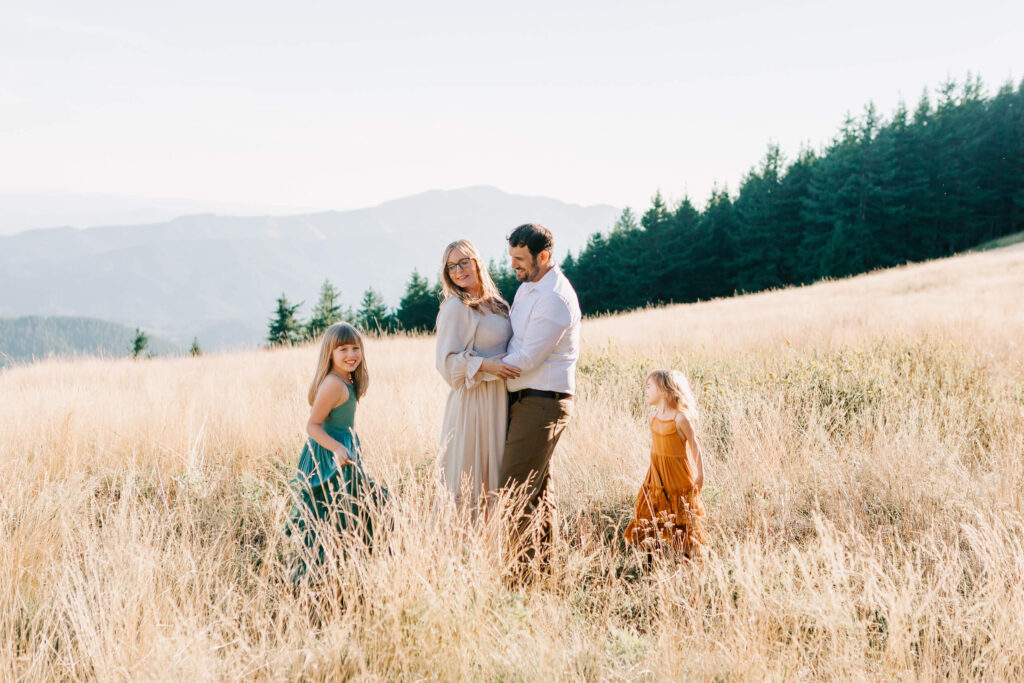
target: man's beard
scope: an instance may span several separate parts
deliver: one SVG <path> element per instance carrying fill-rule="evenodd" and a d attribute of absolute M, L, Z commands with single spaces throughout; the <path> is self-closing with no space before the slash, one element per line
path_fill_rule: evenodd
<path fill-rule="evenodd" d="M 525 269 L 525 273 L 523 277 L 519 279 L 519 271 L 516 271 L 518 282 L 532 282 L 539 271 L 535 257 L 532 263 Z"/>

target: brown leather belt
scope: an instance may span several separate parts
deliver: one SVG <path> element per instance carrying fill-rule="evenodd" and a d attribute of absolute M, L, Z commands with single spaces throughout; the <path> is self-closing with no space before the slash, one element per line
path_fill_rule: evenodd
<path fill-rule="evenodd" d="M 529 396 L 536 397 L 551 398 L 557 400 L 562 400 L 572 398 L 573 394 L 544 390 L 528 389 L 524 389 L 519 391 L 509 392 L 509 400 L 511 404 L 521 399 Z"/>

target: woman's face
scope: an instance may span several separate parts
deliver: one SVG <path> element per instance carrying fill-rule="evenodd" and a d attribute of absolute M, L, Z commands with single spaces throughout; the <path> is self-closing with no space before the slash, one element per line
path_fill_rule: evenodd
<path fill-rule="evenodd" d="M 353 373 L 359 365 L 362 359 L 362 349 L 355 342 L 351 342 L 337 346 L 333 351 L 331 355 L 333 367 L 336 371 L 344 373 Z"/>
<path fill-rule="evenodd" d="M 458 247 L 449 253 L 446 263 L 447 272 L 452 282 L 461 289 L 473 292 L 480 286 L 480 282 L 475 261 Z"/>

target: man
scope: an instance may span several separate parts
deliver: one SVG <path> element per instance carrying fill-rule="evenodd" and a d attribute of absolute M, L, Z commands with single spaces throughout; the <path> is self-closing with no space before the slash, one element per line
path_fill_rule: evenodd
<path fill-rule="evenodd" d="M 521 369 L 520 377 L 506 381 L 509 394 L 509 424 L 499 480 L 504 486 L 522 486 L 527 497 L 523 517 L 519 519 L 513 552 L 520 562 L 529 562 L 539 550 L 546 556 L 550 546 L 554 509 L 549 490 L 549 466 L 552 453 L 572 414 L 576 366 L 579 354 L 581 315 L 576 292 L 553 260 L 553 239 L 549 230 L 538 224 L 523 224 L 508 236 L 510 262 L 521 284 L 514 298 L 510 318 L 513 333 L 503 362 Z M 535 516 L 539 516 L 533 539 L 524 538 L 523 532 Z"/>

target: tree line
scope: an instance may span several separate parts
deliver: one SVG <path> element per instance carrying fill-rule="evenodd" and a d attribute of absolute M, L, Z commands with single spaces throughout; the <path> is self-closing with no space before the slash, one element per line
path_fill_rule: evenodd
<path fill-rule="evenodd" d="M 308 321 L 300 319 L 298 312 L 303 302 L 291 303 L 284 292 L 278 299 L 268 323 L 267 345 L 272 347 L 300 343 L 317 339 L 332 324 L 339 321 L 350 322 L 363 332 L 385 334 L 402 331 L 413 333 L 430 332 L 434 329 L 442 297 L 440 280 L 432 282 L 414 269 L 397 308 L 389 308 L 380 293 L 371 286 L 365 291 L 357 309 L 353 309 L 340 304 L 340 293 L 328 279 L 324 281 Z M 488 271 L 509 302 L 519 284 L 513 272 L 507 265 L 507 260 L 496 262 L 492 260 L 488 265 Z"/>
<path fill-rule="evenodd" d="M 948 79 L 931 94 L 926 89 L 912 112 L 902 102 L 887 119 L 870 103 L 860 116 L 848 115 L 835 138 L 819 153 L 805 147 L 790 163 L 776 145 L 769 145 L 764 158 L 744 176 L 734 197 L 725 186 L 715 188 L 702 211 L 686 197 L 670 207 L 659 190 L 641 217 L 627 207 L 608 231 L 592 235 L 577 255 L 568 254 L 560 265 L 575 287 L 584 314 L 620 311 L 652 304 L 695 301 L 846 276 L 895 265 L 951 255 L 993 239 L 1024 231 L 1024 80 L 1016 88 L 1008 82 L 989 98 L 980 78 L 969 76 L 961 83 Z M 414 271 L 398 308 L 389 309 L 375 289 L 367 289 L 357 310 L 341 309 L 334 288 L 326 281 L 309 322 L 296 320 L 298 307 L 281 294 L 267 339 L 272 346 L 315 338 L 335 320 L 348 319 L 366 332 L 432 331 L 438 310 L 441 287 Z M 519 283 L 505 261 L 491 262 L 488 270 L 505 298 L 511 302 Z"/>
<path fill-rule="evenodd" d="M 364 292 L 358 309 L 354 310 L 341 304 L 339 291 L 326 279 L 322 285 L 317 300 L 307 321 L 299 320 L 298 311 L 303 302 L 292 304 L 284 293 L 277 299 L 275 309 L 269 321 L 267 340 L 269 346 L 289 345 L 317 339 L 332 324 L 339 321 L 349 321 L 365 332 L 384 334 L 402 330 L 413 332 L 433 330 L 440 299 L 440 284 L 431 285 L 427 279 L 414 270 L 398 309 L 390 309 L 379 292 L 371 287 Z"/>
<path fill-rule="evenodd" d="M 640 219 L 627 207 L 610 231 L 593 235 L 575 258 L 570 254 L 561 265 L 577 291 L 584 314 L 617 311 L 658 303 L 695 301 L 850 275 L 903 263 L 951 255 L 989 240 L 1024 230 L 1024 81 L 1016 89 L 1009 82 L 988 98 L 980 79 L 969 77 L 961 83 L 946 81 L 932 96 L 926 91 L 911 113 L 903 103 L 886 119 L 870 103 L 860 116 L 848 116 L 837 135 L 820 154 L 806 148 L 789 164 L 775 145 L 770 145 L 762 161 L 745 175 L 734 197 L 726 187 L 715 188 L 702 212 L 687 198 L 669 207 L 658 192 Z"/>

